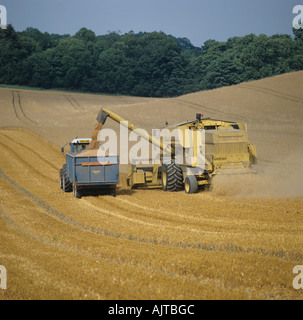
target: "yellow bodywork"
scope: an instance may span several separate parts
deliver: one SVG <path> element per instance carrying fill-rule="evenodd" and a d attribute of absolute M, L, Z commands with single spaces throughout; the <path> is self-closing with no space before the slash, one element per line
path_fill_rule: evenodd
<path fill-rule="evenodd" d="M 196 177 L 198 185 L 207 185 L 211 183 L 212 176 L 221 173 L 228 172 L 232 172 L 236 173 L 249 171 L 252 165 L 257 163 L 257 158 L 256 147 L 249 142 L 246 124 L 207 118 L 202 118 L 200 114 L 196 114 L 196 120 L 188 121 L 167 127 L 162 131 L 165 133 L 160 135 L 160 139 L 156 139 L 145 132 L 140 132 L 135 126 L 109 110 L 104 108 L 98 117 L 101 122 L 108 117 L 126 127 L 131 131 L 135 131 L 145 139 L 160 149 L 160 163 L 164 163 L 165 154 L 169 153 L 181 169 L 183 174 L 183 184 L 187 176 L 192 175 Z M 144 166 L 139 166 L 134 163 L 130 163 L 128 171 L 127 184 L 132 187 L 158 187 L 162 185 L 162 170 L 162 165 L 156 164 L 148 167 Z M 181 158 L 187 160 L 181 163 L 176 161 L 180 155 L 177 150 L 182 150 Z M 203 168 L 199 167 L 200 162 L 196 159 L 200 157 L 203 161 Z"/>
<path fill-rule="evenodd" d="M 199 185 L 206 185 L 210 184 L 212 175 L 231 171 L 237 173 L 249 172 L 252 165 L 257 163 L 257 158 L 256 147 L 249 142 L 246 124 L 210 119 L 200 119 L 202 120 L 190 121 L 168 127 L 168 137 L 162 138 L 161 142 L 164 146 L 168 141 L 172 141 L 171 144 L 172 150 L 177 150 L 178 147 L 182 147 L 184 151 L 184 159 L 190 151 L 193 161 L 188 161 L 181 166 L 184 180 L 188 174 L 186 168 L 193 168 L 197 167 L 197 154 L 203 146 L 205 166 L 204 171 L 196 176 Z M 128 174 L 128 185 L 132 187 L 144 187 L 161 186 L 161 166 L 157 165 L 147 168 L 130 164 Z M 205 140 L 197 143 L 199 137 L 198 132 L 205 129 Z"/>
<path fill-rule="evenodd" d="M 127 185 L 132 187 L 136 186 L 141 187 L 157 187 L 161 186 L 162 182 L 160 177 L 159 176 L 159 165 L 154 165 L 151 167 L 143 167 L 139 168 L 135 165 L 133 164 L 129 164 L 128 171 Z"/>

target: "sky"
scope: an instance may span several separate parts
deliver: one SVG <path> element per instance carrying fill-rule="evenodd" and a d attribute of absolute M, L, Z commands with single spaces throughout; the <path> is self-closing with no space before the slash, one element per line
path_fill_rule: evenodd
<path fill-rule="evenodd" d="M 292 23 L 296 15 L 292 13 L 294 5 L 303 5 L 303 0 L 84 0 L 0 0 L 0 5 L 4 5 L 7 10 L 7 23 L 12 24 L 16 31 L 22 31 L 29 27 L 37 28 L 43 32 L 74 35 L 80 28 L 84 27 L 94 31 L 96 35 L 103 35 L 112 31 L 126 33 L 130 31 L 139 32 L 161 31 L 176 37 L 188 38 L 194 45 L 200 47 L 206 40 L 213 39 L 219 41 L 225 41 L 230 37 L 246 35 L 252 33 L 257 35 L 264 34 L 270 36 L 274 34 L 292 34 Z"/>

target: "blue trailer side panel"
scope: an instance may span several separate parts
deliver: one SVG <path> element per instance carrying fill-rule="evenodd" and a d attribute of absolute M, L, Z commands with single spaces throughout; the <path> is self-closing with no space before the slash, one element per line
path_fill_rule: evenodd
<path fill-rule="evenodd" d="M 114 185 L 118 184 L 119 180 L 119 161 L 118 156 L 113 156 L 103 157 L 101 163 L 99 162 L 98 157 L 94 156 L 90 157 L 82 157 L 78 155 L 76 156 L 72 154 L 67 154 L 66 156 L 68 172 L 69 178 L 71 182 L 78 186 L 100 186 Z"/>

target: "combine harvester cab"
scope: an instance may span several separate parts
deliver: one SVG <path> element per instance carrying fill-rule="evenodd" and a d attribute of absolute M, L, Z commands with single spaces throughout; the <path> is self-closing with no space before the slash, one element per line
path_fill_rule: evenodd
<path fill-rule="evenodd" d="M 66 162 L 60 171 L 60 188 L 65 192 L 72 192 L 76 198 L 80 198 L 83 193 L 101 192 L 104 191 L 116 197 L 116 186 L 119 182 L 119 161 L 118 156 L 110 156 L 98 157 L 97 150 L 89 150 L 88 147 L 92 139 L 74 139 L 70 144 L 70 151 L 66 155 Z M 62 147 L 62 152 L 65 150 Z"/>

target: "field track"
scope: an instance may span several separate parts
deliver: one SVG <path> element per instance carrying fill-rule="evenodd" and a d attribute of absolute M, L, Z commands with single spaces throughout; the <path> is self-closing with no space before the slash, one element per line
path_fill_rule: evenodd
<path fill-rule="evenodd" d="M 7 290 L 0 290 L 0 299 L 237 299 L 302 299 L 302 290 L 293 290 L 294 266 L 303 264 L 303 218 L 302 157 L 302 115 L 303 91 L 293 89 L 282 91 L 279 86 L 302 78 L 303 73 L 296 73 L 257 82 L 171 99 L 150 99 L 138 98 L 23 91 L 0 89 L 0 112 L 2 116 L 0 131 L 0 263 L 7 268 Z M 234 177 L 230 180 L 216 181 L 212 191 L 189 195 L 183 193 L 167 193 L 160 190 L 131 190 L 126 186 L 124 169 L 122 172 L 116 198 L 109 196 L 88 196 L 78 200 L 60 190 L 58 176 L 64 160 L 59 148 L 75 136 L 90 136 L 100 106 L 106 106 L 148 129 L 163 122 L 158 112 L 164 105 L 167 119 L 171 114 L 173 121 L 185 120 L 183 108 L 194 114 L 203 108 L 211 116 L 247 121 L 251 128 L 251 141 L 259 146 L 260 174 L 252 177 Z M 239 112 L 241 104 L 245 103 L 246 98 L 250 107 Z M 265 104 L 257 109 L 261 100 Z M 282 150 L 288 153 L 280 157 Z M 279 134 L 282 127 L 284 134 Z"/>

